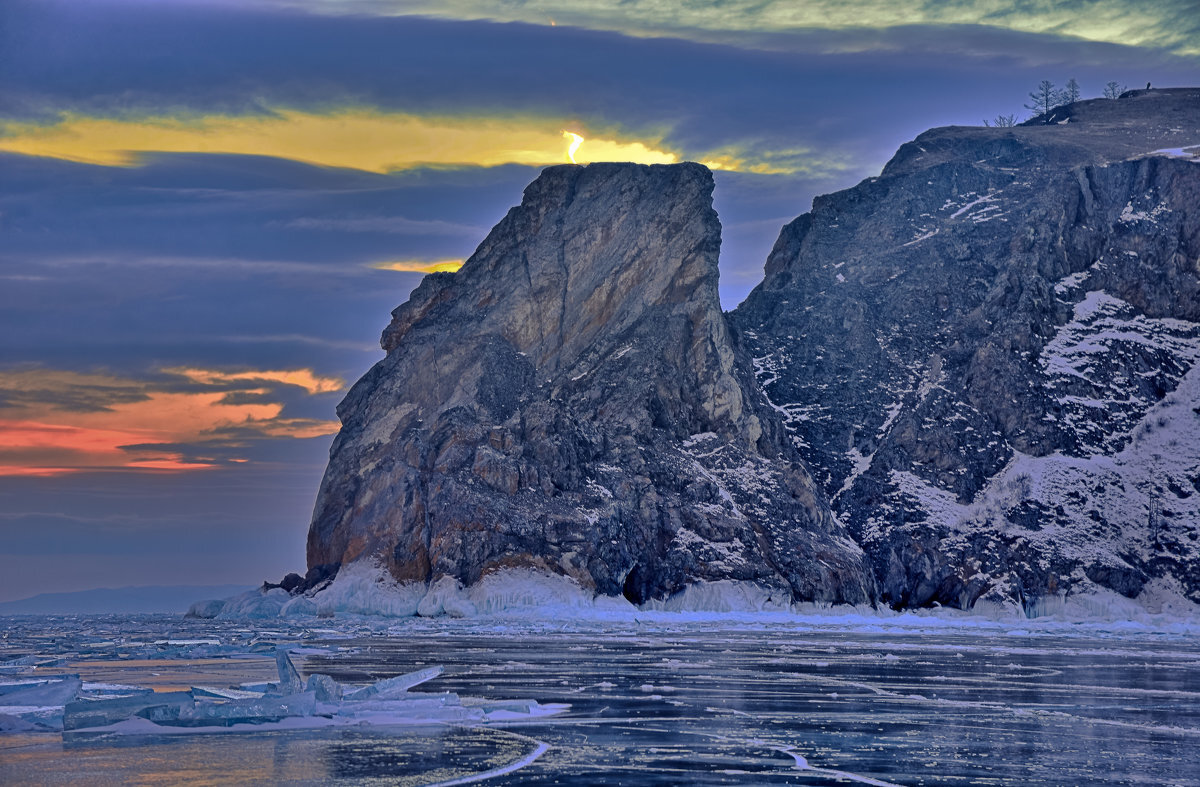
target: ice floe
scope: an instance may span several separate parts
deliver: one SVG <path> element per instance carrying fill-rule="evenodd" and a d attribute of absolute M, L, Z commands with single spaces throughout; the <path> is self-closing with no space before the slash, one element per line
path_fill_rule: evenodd
<path fill-rule="evenodd" d="M 532 699 L 489 700 L 462 697 L 450 692 L 422 693 L 411 690 L 444 674 L 441 667 L 427 668 L 362 686 L 343 684 L 326 674 L 312 673 L 303 681 L 286 648 L 276 650 L 277 681 L 248 688 L 249 684 L 231 688 L 194 686 L 184 691 L 157 692 L 137 686 L 95 686 L 87 693 L 78 674 L 45 680 L 23 680 L 0 685 L 0 732 L 63 731 L 70 734 L 119 733 L 133 734 L 228 731 L 277 728 L 315 728 L 346 725 L 482 724 L 537 718 L 562 712 L 570 706 L 559 704 L 541 704 Z"/>

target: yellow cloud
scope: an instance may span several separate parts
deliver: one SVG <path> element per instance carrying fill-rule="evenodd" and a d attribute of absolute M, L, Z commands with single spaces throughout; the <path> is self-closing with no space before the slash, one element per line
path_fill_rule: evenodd
<path fill-rule="evenodd" d="M 424 166 L 496 166 L 506 164 L 538 166 L 567 162 L 568 143 L 563 139 L 561 122 L 531 117 L 424 116 L 350 108 L 324 114 L 285 110 L 262 115 L 242 116 L 229 115 L 92 117 L 66 112 L 54 124 L 0 122 L 0 151 L 112 166 L 136 166 L 144 154 L 155 152 L 221 153 L 275 156 L 325 166 L 345 167 L 382 173 Z M 630 139 L 622 134 L 603 134 L 587 139 L 574 156 L 579 163 L 599 161 L 628 161 L 645 164 L 678 162 L 679 154 L 661 148 L 661 139 Z"/>
<path fill-rule="evenodd" d="M 700 162 L 711 169 L 766 175 L 789 174 L 802 174 L 814 176 L 825 175 L 851 168 L 855 163 L 847 158 L 828 154 L 818 154 L 807 148 L 784 149 L 778 150 L 758 149 L 762 146 L 742 143 L 726 146 L 709 152 Z"/>
<path fill-rule="evenodd" d="M 340 378 L 319 376 L 312 369 L 278 370 L 261 370 L 241 372 L 229 372 L 192 368 L 169 368 L 162 371 L 185 377 L 195 382 L 208 385 L 244 381 L 271 381 L 300 387 L 312 394 L 333 393 L 345 387 L 345 381 Z"/>
<path fill-rule="evenodd" d="M 244 116 L 216 115 L 189 117 L 91 117 L 68 113 L 52 124 L 0 122 L 0 151 L 112 166 L 136 166 L 152 152 L 219 153 L 274 156 L 325 166 L 347 167 L 382 173 L 424 166 L 495 166 L 506 164 L 542 166 L 573 161 L 580 164 L 611 161 L 669 165 L 687 159 L 698 160 L 714 169 L 763 174 L 787 174 L 813 171 L 805 150 L 767 150 L 756 144 L 735 144 L 711 151 L 670 151 L 658 131 L 639 140 L 617 130 L 592 132 L 585 136 L 562 131 L 559 121 L 533 117 L 422 116 L 357 109 L 320 114 L 283 110 L 267 115 Z M 375 266 L 393 270 L 413 270 L 388 263 Z M 425 262 L 414 270 L 427 271 Z"/>
<path fill-rule="evenodd" d="M 424 273 L 447 272 L 455 272 L 460 269 L 465 261 L 460 259 L 446 259 L 436 261 L 406 260 L 386 261 L 373 263 L 369 266 L 376 269 L 403 272 L 417 272 Z"/>

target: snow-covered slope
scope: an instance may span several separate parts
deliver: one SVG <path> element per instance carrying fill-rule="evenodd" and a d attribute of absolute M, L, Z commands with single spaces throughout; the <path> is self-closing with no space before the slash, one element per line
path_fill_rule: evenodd
<path fill-rule="evenodd" d="M 935 128 L 902 148 L 880 177 L 815 201 L 812 211 L 785 227 L 768 261 L 766 279 L 734 314 L 767 396 L 839 513 L 872 558 L 885 601 L 897 606 L 947 605 L 969 607 L 981 599 L 1035 610 L 1069 594 L 1104 588 L 1132 598 L 1148 587 L 1173 586 L 1200 602 L 1200 433 L 1200 396 L 1194 372 L 1200 356 L 1200 170 L 1193 155 L 1200 140 L 1200 89 L 1075 104 L 1060 113 L 1071 122 L 1003 129 Z"/>

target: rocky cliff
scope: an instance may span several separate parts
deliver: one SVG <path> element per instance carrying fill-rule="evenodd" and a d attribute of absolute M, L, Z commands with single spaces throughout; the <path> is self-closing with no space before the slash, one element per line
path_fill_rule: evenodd
<path fill-rule="evenodd" d="M 428 275 L 383 333 L 385 356 L 348 394 L 309 533 L 309 580 L 290 583 L 301 591 L 345 564 L 377 561 L 401 582 L 450 578 L 470 585 L 505 567 L 562 575 L 593 591 L 642 603 L 706 580 L 752 580 L 778 599 L 970 608 L 982 600 L 1033 613 L 1051 610 L 1067 596 L 1103 588 L 1148 603 L 1162 590 L 1200 600 L 1200 153 L 1200 90 L 1134 91 L 1121 99 L 1073 103 L 1018 128 L 935 128 L 902 147 L 880 176 L 814 201 L 813 209 L 784 228 L 766 264 L 766 279 L 734 313 L 722 315 L 716 294 L 720 227 L 711 205 L 712 177 L 700 165 L 547 168 L 458 273 Z"/>
<path fill-rule="evenodd" d="M 814 201 L 813 209 L 784 228 L 767 262 L 765 280 L 732 315 L 748 346 L 760 382 L 836 511 L 871 556 L 883 600 L 898 607 L 937 603 L 965 608 L 982 598 L 1035 610 L 1066 593 L 1101 586 L 1133 598 L 1158 577 L 1200 602 L 1200 282 L 1200 158 L 1200 98 L 1200 90 L 1135 91 L 1118 100 L 1081 101 L 1017 128 L 939 128 L 903 145 L 879 177 Z"/>
<path fill-rule="evenodd" d="M 377 559 L 398 580 L 428 581 L 447 575 L 469 585 L 495 569 L 524 567 L 569 576 L 586 588 L 638 602 L 669 595 L 698 580 L 749 579 L 776 590 L 780 598 L 860 603 L 875 596 L 872 572 L 801 462 L 777 414 L 763 399 L 747 354 L 739 347 L 720 309 L 717 290 L 720 226 L 711 202 L 712 175 L 700 165 L 651 166 L 597 164 L 547 168 L 457 273 L 428 275 L 382 334 L 386 356 L 354 386 L 337 410 L 343 426 L 334 443 L 307 540 L 310 568 Z"/>

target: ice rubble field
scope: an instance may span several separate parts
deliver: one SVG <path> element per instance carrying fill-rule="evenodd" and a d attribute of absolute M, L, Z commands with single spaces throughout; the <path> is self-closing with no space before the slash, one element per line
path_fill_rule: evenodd
<path fill-rule="evenodd" d="M 144 686 L 83 682 L 78 673 L 44 678 L 33 676 L 0 683 L 0 732 L 54 731 L 84 733 L 169 734 L 183 732 L 277 728 L 296 729 L 345 725 L 394 724 L 460 724 L 529 718 L 562 712 L 565 706 L 543 706 L 529 699 L 494 702 L 466 699 L 447 692 L 428 694 L 409 690 L 442 674 L 442 667 L 433 667 L 385 679 L 365 686 L 345 686 L 328 675 L 312 672 L 304 682 L 285 648 L 277 648 L 274 655 L 278 673 L 277 681 L 248 682 L 230 686 L 191 686 L 185 691 L 157 691 Z M 3 665 L 7 668 L 43 665 L 35 659 L 25 657 Z"/>

